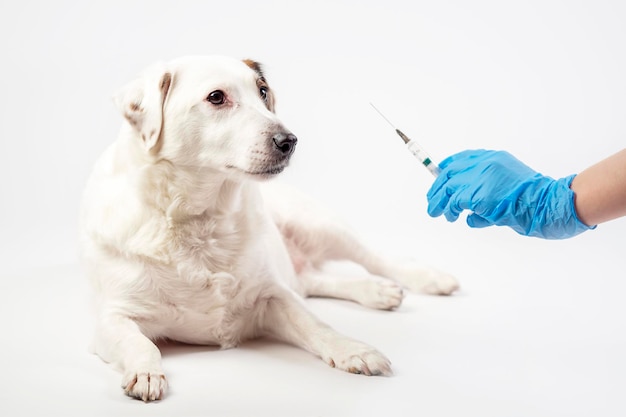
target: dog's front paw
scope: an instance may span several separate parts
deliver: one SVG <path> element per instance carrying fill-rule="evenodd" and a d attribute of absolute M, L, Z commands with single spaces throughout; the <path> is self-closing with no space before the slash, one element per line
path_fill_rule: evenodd
<path fill-rule="evenodd" d="M 433 295 L 449 295 L 459 289 L 459 284 L 455 277 L 445 272 L 432 268 L 408 264 L 400 268 L 399 272 L 395 277 L 397 281 L 413 292 L 420 292 Z"/>
<path fill-rule="evenodd" d="M 363 343 L 349 340 L 340 342 L 336 350 L 323 359 L 331 366 L 351 373 L 369 375 L 367 376 L 378 375 L 388 376 L 392 375 L 391 362 L 381 353 L 372 347 Z"/>
<path fill-rule="evenodd" d="M 125 374 L 122 383 L 122 387 L 126 395 L 142 400 L 145 402 L 158 400 L 162 399 L 167 389 L 167 381 L 165 375 L 160 371 L 132 371 Z"/>

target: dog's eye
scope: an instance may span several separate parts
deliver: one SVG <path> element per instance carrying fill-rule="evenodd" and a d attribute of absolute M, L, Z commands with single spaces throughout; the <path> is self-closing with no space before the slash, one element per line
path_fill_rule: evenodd
<path fill-rule="evenodd" d="M 261 98 L 265 101 L 267 101 L 268 89 L 267 87 L 263 86 L 259 88 L 259 90 Z"/>
<path fill-rule="evenodd" d="M 217 90 L 210 93 L 207 98 L 208 99 L 206 100 L 215 105 L 220 105 L 224 103 L 225 101 L 225 96 L 224 92 L 220 90 Z"/>

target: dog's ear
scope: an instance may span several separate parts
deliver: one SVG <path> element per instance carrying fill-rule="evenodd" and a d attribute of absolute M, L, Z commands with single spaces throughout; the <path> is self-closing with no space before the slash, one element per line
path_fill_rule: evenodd
<path fill-rule="evenodd" d="M 114 102 L 131 125 L 139 134 L 147 150 L 157 149 L 162 129 L 164 104 L 172 84 L 172 75 L 163 64 L 156 64 L 147 69 L 142 75 L 122 88 L 114 97 Z"/>
<path fill-rule="evenodd" d="M 244 59 L 243 62 L 249 67 L 257 73 L 257 85 L 259 89 L 264 88 L 265 90 L 265 97 L 263 97 L 267 107 L 271 112 L 275 112 L 275 99 L 274 95 L 272 91 L 269 87 L 265 78 L 262 66 L 259 62 L 249 59 Z"/>

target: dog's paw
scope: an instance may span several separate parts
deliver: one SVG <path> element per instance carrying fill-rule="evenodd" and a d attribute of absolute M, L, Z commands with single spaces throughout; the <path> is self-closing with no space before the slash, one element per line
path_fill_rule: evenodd
<path fill-rule="evenodd" d="M 332 367 L 356 374 L 361 374 L 370 376 L 375 375 L 389 376 L 392 375 L 391 362 L 381 353 L 372 347 L 363 343 L 351 340 L 345 341 L 339 343 L 335 351 L 330 353 L 324 360 Z"/>
<path fill-rule="evenodd" d="M 167 381 L 165 375 L 160 371 L 134 371 L 125 374 L 122 381 L 122 387 L 126 395 L 142 400 L 145 402 L 158 400 L 162 399 L 167 389 Z"/>
<path fill-rule="evenodd" d="M 455 277 L 445 272 L 432 268 L 407 264 L 400 268 L 399 272 L 395 277 L 398 282 L 403 285 L 411 291 L 416 292 L 420 292 L 433 295 L 449 295 L 459 289 L 459 284 Z"/>
<path fill-rule="evenodd" d="M 388 310 L 396 308 L 400 306 L 403 300 L 404 296 L 403 288 L 395 282 L 388 280 L 372 280 L 363 287 L 358 295 L 358 302 L 362 305 L 375 309 Z M 356 296 L 358 292 L 355 291 Z"/>
<path fill-rule="evenodd" d="M 459 284 L 455 277 L 451 275 L 443 273 L 439 273 L 437 276 L 419 290 L 427 294 L 436 295 L 450 295 L 459 289 Z"/>

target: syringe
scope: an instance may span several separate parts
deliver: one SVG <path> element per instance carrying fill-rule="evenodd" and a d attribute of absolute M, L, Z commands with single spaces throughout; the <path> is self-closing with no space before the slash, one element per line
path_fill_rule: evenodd
<path fill-rule="evenodd" d="M 434 163 L 425 151 L 416 141 L 412 140 L 401 131 L 394 126 L 372 103 L 369 104 L 388 122 L 394 129 L 397 134 L 402 138 L 410 152 L 436 177 L 440 174 L 440 168 Z"/>

